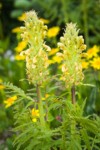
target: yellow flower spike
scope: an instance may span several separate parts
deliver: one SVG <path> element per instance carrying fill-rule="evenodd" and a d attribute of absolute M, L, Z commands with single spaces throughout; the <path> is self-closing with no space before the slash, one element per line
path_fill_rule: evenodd
<path fill-rule="evenodd" d="M 50 21 L 46 19 L 42 18 L 38 19 L 44 22 L 44 24 L 48 24 Z"/>
<path fill-rule="evenodd" d="M 60 30 L 61 29 L 57 26 L 50 28 L 49 29 L 47 35 L 49 38 L 57 36 Z"/>
<path fill-rule="evenodd" d="M 87 54 L 86 52 L 87 56 L 88 60 L 89 59 L 93 57 L 94 56 L 95 57 L 99 54 L 97 54 L 100 50 L 98 46 L 94 45 L 92 48 L 88 49 Z"/>
<path fill-rule="evenodd" d="M 12 96 L 14 97 L 11 97 L 4 101 L 4 103 L 6 106 L 5 107 L 7 108 L 13 105 L 16 100 L 17 100 L 17 96 Z"/>
<path fill-rule="evenodd" d="M 89 63 L 85 61 L 82 61 L 82 67 L 83 69 L 87 69 L 89 65 Z"/>
<path fill-rule="evenodd" d="M 95 69 L 100 70 L 100 57 L 96 57 L 98 58 L 95 58 L 90 62 L 92 67 Z"/>
<path fill-rule="evenodd" d="M 6 86 L 0 85 L 0 90 L 3 90 L 5 87 Z"/>
<path fill-rule="evenodd" d="M 15 56 L 15 60 L 20 61 L 21 60 L 25 60 L 25 56 L 22 56 L 18 54 L 16 55 Z"/>
<path fill-rule="evenodd" d="M 60 38 L 60 43 L 59 41 L 58 46 L 62 51 L 62 53 L 57 53 L 59 54 L 58 56 L 62 58 L 63 62 L 62 60 L 62 69 L 61 67 L 62 74 L 60 78 L 60 80 L 63 80 L 64 81 L 67 88 L 70 87 L 74 86 L 72 85 L 76 85 L 80 84 L 84 77 L 83 73 L 82 72 L 81 56 L 82 52 L 86 47 L 85 43 L 84 45 L 84 40 L 82 36 L 78 36 L 78 34 L 79 30 L 77 30 L 76 25 L 77 24 L 70 23 L 66 25 L 65 33 L 64 33 L 63 37 Z"/>
<path fill-rule="evenodd" d="M 13 29 L 12 30 L 13 33 L 17 33 L 21 32 L 21 31 L 20 27 L 17 27 Z"/>
<path fill-rule="evenodd" d="M 16 52 L 20 52 L 26 48 L 27 44 L 27 42 L 26 41 L 23 41 L 19 42 L 17 47 L 15 49 Z"/>
<path fill-rule="evenodd" d="M 24 21 L 24 27 L 21 27 L 21 36 L 23 40 L 23 41 L 27 41 L 28 47 L 28 49 L 24 51 L 21 52 L 21 55 L 25 55 L 26 57 L 26 68 L 28 80 L 30 84 L 39 85 L 40 85 L 48 79 L 49 72 L 48 68 L 49 64 L 48 61 L 48 57 L 47 53 L 51 50 L 49 46 L 46 45 L 44 39 L 46 35 L 47 31 L 47 27 L 48 26 L 44 25 L 43 21 L 39 20 L 35 11 L 30 11 L 26 13 L 26 17 Z M 34 59 L 35 57 L 35 61 Z"/>
<path fill-rule="evenodd" d="M 49 51 L 49 56 L 53 55 L 60 50 L 57 48 L 52 48 L 50 52 Z"/>

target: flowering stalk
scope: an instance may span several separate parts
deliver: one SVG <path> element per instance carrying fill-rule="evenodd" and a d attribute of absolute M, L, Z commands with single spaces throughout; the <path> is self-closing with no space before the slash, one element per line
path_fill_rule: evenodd
<path fill-rule="evenodd" d="M 60 42 L 58 44 L 59 47 L 62 51 L 62 53 L 59 53 L 57 54 L 63 58 L 62 71 L 61 80 L 63 80 L 65 82 L 66 88 L 71 88 L 72 102 L 74 105 L 75 101 L 75 86 L 80 84 L 84 77 L 83 73 L 82 73 L 81 56 L 82 51 L 86 48 L 86 45 L 84 44 L 84 40 L 82 36 L 78 36 L 78 34 L 79 30 L 76 29 L 76 25 L 71 23 L 69 24 L 67 24 L 64 35 L 60 38 Z"/>
<path fill-rule="evenodd" d="M 48 46 L 44 43 L 44 39 L 46 35 L 47 31 L 47 26 L 43 24 L 44 23 L 40 20 L 38 18 L 35 12 L 33 11 L 29 11 L 31 12 L 27 12 L 26 15 L 24 22 L 25 22 L 25 26 L 20 28 L 22 32 L 21 36 L 24 42 L 25 41 L 26 41 L 28 45 L 28 49 L 22 52 L 21 51 L 21 55 L 25 55 L 26 59 L 26 66 L 28 79 L 29 83 L 31 83 L 35 85 L 39 84 L 39 85 L 43 83 L 47 78 L 49 73 L 47 68 L 49 64 L 47 55 L 46 51 L 50 51 L 51 50 L 49 46 Z"/>
<path fill-rule="evenodd" d="M 45 82 L 48 77 L 49 73 L 48 68 L 49 64 L 48 57 L 46 51 L 50 51 L 51 50 L 49 46 L 48 46 L 44 43 L 44 39 L 46 35 L 47 31 L 47 26 L 43 24 L 44 23 L 40 20 L 38 18 L 35 12 L 33 11 L 29 11 L 31 12 L 27 12 L 25 18 L 24 23 L 25 21 L 25 26 L 23 27 L 21 27 L 22 32 L 21 36 L 22 36 L 23 41 L 26 41 L 28 45 L 28 49 L 25 51 L 21 52 L 21 55 L 25 55 L 26 59 L 26 66 L 28 79 L 29 83 L 34 84 L 36 87 L 37 91 L 38 105 L 40 116 L 40 122 L 43 127 L 45 126 L 44 111 L 44 110 L 41 98 L 41 93 L 40 89 L 41 85 Z"/>

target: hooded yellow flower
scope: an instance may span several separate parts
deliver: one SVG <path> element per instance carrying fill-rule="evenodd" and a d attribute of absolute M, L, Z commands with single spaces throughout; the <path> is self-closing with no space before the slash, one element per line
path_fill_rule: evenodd
<path fill-rule="evenodd" d="M 50 28 L 48 31 L 47 35 L 49 38 L 57 36 L 58 32 L 59 34 L 60 28 L 57 26 Z"/>
<path fill-rule="evenodd" d="M 14 97 L 11 97 L 4 101 L 4 102 L 6 106 L 5 107 L 7 108 L 14 104 L 15 100 L 17 100 L 17 96 L 12 96 Z"/>
<path fill-rule="evenodd" d="M 96 57 L 98 58 L 94 58 L 92 62 L 91 60 L 91 66 L 95 69 L 100 70 L 100 57 Z"/>

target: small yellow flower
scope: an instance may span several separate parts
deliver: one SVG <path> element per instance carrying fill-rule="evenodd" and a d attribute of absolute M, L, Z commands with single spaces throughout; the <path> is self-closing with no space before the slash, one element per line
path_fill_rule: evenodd
<path fill-rule="evenodd" d="M 28 43 L 24 41 L 20 41 L 22 42 L 19 42 L 17 47 L 15 49 L 16 52 L 20 52 L 26 48 L 27 44 Z"/>
<path fill-rule="evenodd" d="M 26 13 L 23 13 L 22 15 L 18 17 L 19 22 L 20 21 L 24 21 L 24 20 L 26 17 Z"/>
<path fill-rule="evenodd" d="M 46 100 L 50 95 L 49 94 L 45 94 L 45 97 L 42 98 L 42 100 Z"/>
<path fill-rule="evenodd" d="M 37 122 L 37 118 L 41 115 L 40 114 L 38 109 L 34 109 L 34 107 L 31 111 L 32 119 L 33 122 Z"/>
<path fill-rule="evenodd" d="M 32 117 L 35 118 L 40 116 L 39 111 L 38 109 L 34 109 L 34 107 L 31 111 Z"/>
<path fill-rule="evenodd" d="M 89 64 L 88 62 L 84 61 L 82 61 L 82 67 L 83 69 L 87 69 Z"/>
<path fill-rule="evenodd" d="M 33 118 L 32 120 L 33 122 L 37 122 L 37 118 Z"/>
<path fill-rule="evenodd" d="M 95 44 L 93 47 L 88 50 L 86 54 L 87 54 L 87 58 L 89 59 L 93 57 L 94 55 L 96 57 L 98 52 L 100 51 L 99 48 L 99 46 L 98 48 Z"/>
<path fill-rule="evenodd" d="M 53 63 L 61 63 L 62 59 L 60 56 L 55 56 L 51 59 L 55 62 Z"/>
<path fill-rule="evenodd" d="M 11 30 L 13 31 L 11 32 L 15 33 L 19 33 L 21 31 L 20 28 L 21 27 L 17 27 Z"/>
<path fill-rule="evenodd" d="M 0 90 L 3 90 L 5 87 L 6 86 L 0 85 Z"/>
<path fill-rule="evenodd" d="M 43 24 L 48 24 L 50 21 L 46 19 L 42 18 L 39 19 L 45 23 Z"/>
<path fill-rule="evenodd" d="M 15 100 L 17 100 L 17 96 L 12 96 L 14 97 L 11 97 L 4 101 L 4 102 L 6 106 L 5 107 L 7 108 L 14 104 Z"/>
<path fill-rule="evenodd" d="M 60 28 L 57 26 L 50 28 L 48 31 L 47 35 L 49 38 L 57 36 L 58 32 L 59 34 Z"/>
<path fill-rule="evenodd" d="M 96 57 L 98 58 L 94 58 L 92 62 L 91 60 L 91 66 L 95 69 L 100 70 L 100 57 Z"/>
<path fill-rule="evenodd" d="M 15 56 L 15 60 L 20 61 L 21 60 L 25 60 L 25 56 L 24 55 L 22 56 L 18 54 L 16 55 Z"/>
<path fill-rule="evenodd" d="M 60 50 L 57 48 L 52 48 L 50 52 L 49 51 L 49 56 L 53 55 Z"/>

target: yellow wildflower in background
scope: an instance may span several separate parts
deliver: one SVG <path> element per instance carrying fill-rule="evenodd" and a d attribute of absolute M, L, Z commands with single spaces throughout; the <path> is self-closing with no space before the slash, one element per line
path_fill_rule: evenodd
<path fill-rule="evenodd" d="M 6 86 L 0 85 L 0 90 L 3 90 L 5 87 Z"/>
<path fill-rule="evenodd" d="M 15 100 L 17 100 L 17 96 L 12 96 L 14 97 L 11 97 L 4 101 L 4 102 L 6 106 L 5 107 L 7 108 L 14 104 Z"/>
<path fill-rule="evenodd" d="M 94 58 L 92 62 L 91 60 L 91 66 L 95 69 L 100 70 L 100 57 L 96 57 L 98 58 Z"/>
<path fill-rule="evenodd" d="M 19 22 L 20 21 L 24 21 L 26 17 L 26 13 L 23 13 L 22 15 L 18 17 Z"/>
<path fill-rule="evenodd" d="M 46 100 L 50 95 L 49 94 L 45 94 L 45 97 L 42 98 L 42 100 Z"/>
<path fill-rule="evenodd" d="M 13 29 L 12 30 L 13 33 L 17 33 L 21 31 L 20 28 L 21 27 L 17 27 Z"/>
<path fill-rule="evenodd" d="M 54 63 L 54 61 L 49 59 L 48 58 L 48 63 L 49 65 Z"/>
<path fill-rule="evenodd" d="M 82 69 L 87 69 L 89 64 L 88 62 L 84 61 L 82 61 Z"/>
<path fill-rule="evenodd" d="M 44 22 L 44 24 L 48 24 L 50 21 L 46 19 L 42 18 L 38 19 Z"/>
<path fill-rule="evenodd" d="M 26 48 L 27 44 L 28 43 L 24 41 L 20 41 L 22 42 L 19 42 L 17 47 L 15 49 L 16 52 L 20 52 Z"/>
<path fill-rule="evenodd" d="M 32 119 L 33 122 L 37 122 L 37 118 L 40 116 L 39 111 L 38 109 L 34 109 L 34 107 L 31 111 Z"/>
<path fill-rule="evenodd" d="M 15 60 L 19 61 L 20 60 L 25 60 L 25 56 L 22 56 L 18 54 L 16 55 L 15 56 Z"/>
<path fill-rule="evenodd" d="M 87 54 L 86 52 L 87 56 L 88 60 L 89 59 L 93 57 L 94 55 L 96 57 L 98 52 L 100 51 L 98 46 L 94 45 L 92 48 L 88 49 Z"/>
<path fill-rule="evenodd" d="M 62 59 L 60 56 L 54 56 L 52 59 L 54 63 L 61 63 Z"/>
<path fill-rule="evenodd" d="M 58 26 L 54 26 L 56 27 L 49 28 L 47 34 L 47 35 L 49 38 L 57 36 L 58 32 L 59 34 L 60 28 Z"/>
<path fill-rule="evenodd" d="M 37 122 L 37 118 L 33 118 L 32 120 L 33 122 Z"/>
<path fill-rule="evenodd" d="M 52 48 L 50 52 L 49 51 L 49 56 L 53 55 L 60 50 L 58 49 L 60 48 Z"/>

